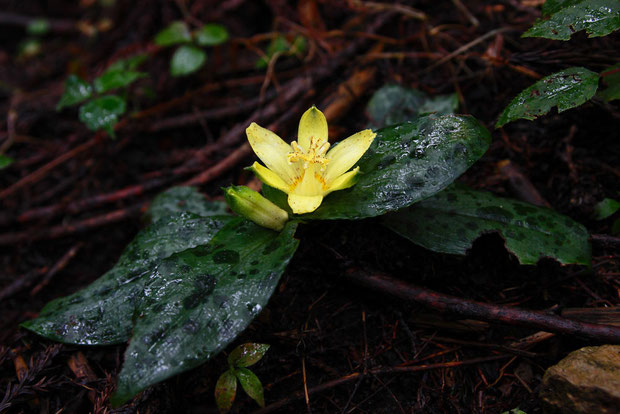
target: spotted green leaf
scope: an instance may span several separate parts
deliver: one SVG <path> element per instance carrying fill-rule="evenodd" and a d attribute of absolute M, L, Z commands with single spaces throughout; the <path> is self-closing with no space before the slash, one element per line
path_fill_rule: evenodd
<path fill-rule="evenodd" d="M 440 117 L 422 117 L 414 121 L 380 129 L 371 146 L 358 163 L 360 170 L 358 182 L 351 188 L 329 194 L 318 209 L 311 213 L 299 217 L 306 219 L 357 219 L 381 215 L 387 212 L 401 209 L 432 195 L 449 185 L 483 155 L 490 143 L 490 133 L 474 117 L 449 115 Z M 279 191 L 263 185 L 264 195 L 282 208 L 287 209 L 285 195 Z"/>
<path fill-rule="evenodd" d="M 210 24 L 206 24 L 203 26 L 194 34 L 196 43 L 201 46 L 213 46 L 221 44 L 228 40 L 229 35 L 227 29 L 223 25 L 219 24 L 212 23 Z"/>
<path fill-rule="evenodd" d="M 553 74 L 538 81 L 523 91 L 511 101 L 500 116 L 496 125 L 496 129 L 516 119 L 525 119 L 532 120 L 549 112 L 552 107 L 557 106 L 559 113 L 580 105 L 592 98 L 596 92 L 599 78 L 598 74 L 582 67 L 574 67 Z"/>
<path fill-rule="evenodd" d="M 194 72 L 204 65 L 207 57 L 206 53 L 200 48 L 190 45 L 183 45 L 176 50 L 170 61 L 170 71 L 171 75 L 176 77 L 180 76 L 184 76 Z"/>
<path fill-rule="evenodd" d="M 371 121 L 372 128 L 379 128 L 388 125 L 392 125 L 412 120 L 425 113 L 434 113 L 437 115 L 446 115 L 453 114 L 458 107 L 458 98 L 456 94 L 442 95 L 431 97 L 416 89 L 406 88 L 399 85 L 385 85 L 376 91 L 368 103 L 366 110 Z"/>
<path fill-rule="evenodd" d="M 523 37 L 541 37 L 558 40 L 569 40 L 573 33 L 585 30 L 589 37 L 605 36 L 620 28 L 620 2 L 616 0 L 585 0 L 577 1 L 573 0 L 561 1 L 550 1 L 551 4 L 543 8 L 544 18 L 536 21 L 532 28 L 523 34 Z"/>
<path fill-rule="evenodd" d="M 114 130 L 114 126 L 118 121 L 119 116 L 125 112 L 126 108 L 126 104 L 124 99 L 116 95 L 108 95 L 93 100 L 81 106 L 79 110 L 79 118 L 88 128 L 94 131 L 101 129 L 105 130 L 111 137 L 115 137 Z"/>
<path fill-rule="evenodd" d="M 75 75 L 69 75 L 66 80 L 65 85 L 65 89 L 55 109 L 60 110 L 65 107 L 74 105 L 82 102 L 91 97 L 93 92 L 91 85 Z"/>
<path fill-rule="evenodd" d="M 220 228 L 233 217 L 225 216 L 203 218 L 190 213 L 178 213 L 156 222 L 140 232 L 126 248 L 115 266 L 100 278 L 85 288 L 68 296 L 53 300 L 43 308 L 38 318 L 25 322 L 22 326 L 38 334 L 53 340 L 69 344 L 90 345 L 107 345 L 125 342 L 130 338 L 136 302 L 143 296 L 144 288 L 158 263 L 175 253 L 207 243 Z"/>
<path fill-rule="evenodd" d="M 587 230 L 580 224 L 567 217 L 548 209 L 513 200 L 497 197 L 489 193 L 470 189 L 462 185 L 454 185 L 439 193 L 406 209 L 387 215 L 383 218 L 385 224 L 395 232 L 424 247 L 438 252 L 464 255 L 480 235 L 496 231 L 504 238 L 506 248 L 516 256 L 521 264 L 535 264 L 542 258 L 547 257 L 555 259 L 563 264 L 576 264 L 591 265 L 591 256 Z"/>
<path fill-rule="evenodd" d="M 237 387 L 237 378 L 233 370 L 226 370 L 219 378 L 215 387 L 215 399 L 220 413 L 227 413 L 231 409 L 235 399 Z"/>
<path fill-rule="evenodd" d="M 149 275 L 142 299 L 137 307 L 132 339 L 125 354 L 125 361 L 119 377 L 117 391 L 112 400 L 115 405 L 121 404 L 148 386 L 199 365 L 224 348 L 245 328 L 267 303 L 275 288 L 281 275 L 296 249 L 298 242 L 293 238 L 296 222 L 289 222 L 282 232 L 278 233 L 258 226 L 242 218 L 235 218 L 225 225 L 208 244 L 175 254 L 161 261 Z"/>
<path fill-rule="evenodd" d="M 0 170 L 5 168 L 11 165 L 14 161 L 14 159 L 10 157 L 3 154 L 0 154 Z"/>
<path fill-rule="evenodd" d="M 207 201 L 204 195 L 194 187 L 179 186 L 173 187 L 161 193 L 154 198 L 149 207 L 145 215 L 151 222 L 155 222 L 164 217 L 170 216 L 182 212 L 189 212 L 202 217 L 223 215 L 227 214 L 227 206 L 225 202 L 221 201 Z"/>
<path fill-rule="evenodd" d="M 186 23 L 182 21 L 177 21 L 172 23 L 167 27 L 159 32 L 156 36 L 154 40 L 155 44 L 162 46 L 168 46 L 181 43 L 185 43 L 191 41 L 191 35 L 188 27 Z"/>
<path fill-rule="evenodd" d="M 271 345 L 266 344 L 252 343 L 246 343 L 235 348 L 228 356 L 228 362 L 231 367 L 249 367 L 260 361 Z"/>
<path fill-rule="evenodd" d="M 246 368 L 235 368 L 235 374 L 245 392 L 253 399 L 262 407 L 265 407 L 263 387 L 262 384 L 257 376 L 253 372 Z"/>

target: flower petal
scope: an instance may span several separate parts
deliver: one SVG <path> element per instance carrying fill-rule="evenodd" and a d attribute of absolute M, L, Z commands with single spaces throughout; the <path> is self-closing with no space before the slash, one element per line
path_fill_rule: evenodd
<path fill-rule="evenodd" d="M 274 133 L 267 129 L 261 127 L 253 122 L 246 130 L 249 142 L 256 155 L 263 161 L 267 168 L 271 170 L 276 174 L 284 181 L 288 184 L 292 183 L 297 175 L 294 167 L 288 163 L 287 156 L 292 150 L 290 146 Z"/>
<path fill-rule="evenodd" d="M 357 183 L 359 176 L 358 178 L 359 167 L 356 168 L 340 176 L 334 180 L 327 190 L 325 194 L 326 195 L 333 191 L 343 190 L 352 186 Z"/>
<path fill-rule="evenodd" d="M 302 115 L 299 125 L 298 132 L 298 143 L 305 151 L 309 150 L 311 137 L 314 137 L 315 145 L 319 146 L 328 141 L 328 128 L 327 121 L 323 113 L 314 106 L 313 106 Z"/>
<path fill-rule="evenodd" d="M 255 163 L 249 168 L 263 183 L 282 191 L 288 194 L 290 187 L 282 178 L 272 171 L 257 162 L 253 162 Z"/>
<path fill-rule="evenodd" d="M 352 167 L 362 156 L 368 149 L 376 135 L 372 130 L 366 129 L 355 134 L 337 144 L 326 155 L 329 161 L 324 174 L 324 178 L 329 186 L 333 181 Z"/>
<path fill-rule="evenodd" d="M 288 203 L 292 210 L 296 214 L 302 214 L 311 212 L 317 209 L 320 205 L 323 199 L 322 195 L 309 196 L 305 196 L 294 194 L 289 194 L 288 199 Z"/>

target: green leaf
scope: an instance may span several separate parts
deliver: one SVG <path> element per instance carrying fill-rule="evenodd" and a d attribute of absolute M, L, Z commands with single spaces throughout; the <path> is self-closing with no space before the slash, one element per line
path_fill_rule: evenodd
<path fill-rule="evenodd" d="M 151 203 L 145 215 L 149 221 L 155 222 L 162 218 L 182 212 L 189 212 L 203 217 L 223 215 L 227 214 L 227 206 L 225 202 L 221 201 L 208 201 L 203 194 L 199 192 L 197 188 L 193 187 L 177 186 L 179 187 L 173 187 L 157 195 Z"/>
<path fill-rule="evenodd" d="M 598 74 L 582 67 L 574 67 L 553 74 L 542 79 L 523 91 L 511 101 L 500 116 L 496 125 L 496 129 L 516 119 L 525 119 L 532 120 L 548 112 L 554 106 L 558 106 L 558 112 L 562 112 L 580 105 L 592 98 L 597 89 L 599 76 Z"/>
<path fill-rule="evenodd" d="M 252 343 L 247 343 L 239 346 L 230 353 L 228 357 L 228 362 L 231 367 L 249 367 L 260 361 L 271 345 L 266 344 Z"/>
<path fill-rule="evenodd" d="M 274 55 L 274 54 L 279 53 L 287 56 L 294 55 L 302 55 L 306 48 L 306 39 L 302 36 L 296 36 L 293 40 L 292 44 L 288 41 L 286 37 L 282 35 L 275 36 L 265 50 L 265 56 L 259 59 L 256 64 L 256 69 L 263 69 L 267 67 L 269 62 Z"/>
<path fill-rule="evenodd" d="M 554 258 L 563 264 L 576 264 L 591 265 L 591 256 L 587 230 L 580 224 L 567 217 L 548 209 L 513 200 L 497 197 L 489 193 L 470 189 L 462 185 L 453 185 L 447 189 L 411 207 L 385 216 L 384 223 L 395 232 L 421 246 L 438 252 L 464 255 L 480 235 L 491 232 L 498 232 L 505 240 L 506 248 L 516 256 L 521 264 L 536 264 L 539 259 L 546 257 Z"/>
<path fill-rule="evenodd" d="M 124 87 L 128 86 L 136 80 L 147 76 L 146 73 L 123 69 L 115 69 L 111 70 L 109 69 L 99 77 L 94 80 L 94 84 L 95 90 L 99 93 L 103 93 L 113 89 Z"/>
<path fill-rule="evenodd" d="M 215 387 L 215 398 L 218 408 L 221 413 L 226 413 L 231 409 L 235 399 L 237 387 L 237 379 L 234 372 L 230 370 L 226 370 L 219 378 Z"/>
<path fill-rule="evenodd" d="M 172 76 L 183 76 L 194 72 L 204 65 L 207 57 L 206 53 L 201 49 L 197 47 L 189 45 L 183 45 L 177 49 L 172 57 L 170 64 L 170 72 Z"/>
<path fill-rule="evenodd" d="M 65 107 L 74 105 L 84 101 L 92 96 L 92 87 L 86 82 L 75 75 L 69 75 L 66 80 L 65 85 L 65 90 L 58 103 L 55 109 L 60 110 Z"/>
<path fill-rule="evenodd" d="M 456 94 L 442 95 L 431 97 L 416 89 L 406 88 L 399 85 L 385 85 L 376 91 L 368 103 L 366 110 L 371 120 L 371 127 L 377 128 L 413 120 L 419 116 L 426 113 L 435 113 L 438 115 L 444 115 L 453 114 L 458 107 L 458 98 Z"/>
<path fill-rule="evenodd" d="M 262 384 L 257 376 L 253 372 L 246 368 L 238 368 L 235 370 L 235 374 L 245 392 L 253 399 L 262 407 L 266 406 L 265 405 L 264 398 L 264 393 Z"/>
<path fill-rule="evenodd" d="M 115 137 L 114 130 L 114 125 L 117 123 L 119 116 L 125 112 L 126 108 L 125 100 L 116 95 L 108 95 L 93 100 L 81 106 L 79 110 L 79 118 L 88 128 L 94 131 L 104 129 L 111 137 Z"/>
<path fill-rule="evenodd" d="M 155 44 L 162 46 L 168 46 L 181 43 L 185 43 L 191 41 L 191 35 L 188 27 L 185 22 L 181 21 L 175 21 L 167 27 L 159 32 L 156 36 L 154 40 Z"/>
<path fill-rule="evenodd" d="M 620 208 L 620 203 L 616 200 L 609 198 L 605 198 L 594 207 L 594 218 L 598 220 L 602 220 L 607 218 L 611 216 L 617 212 Z"/>
<path fill-rule="evenodd" d="M 148 56 L 142 53 L 124 59 L 120 59 L 109 65 L 106 71 L 132 71 L 136 69 L 146 60 Z"/>
<path fill-rule="evenodd" d="M 601 77 L 606 88 L 598 91 L 597 95 L 604 100 L 608 102 L 612 100 L 620 99 L 620 63 L 604 70 L 601 74 Z"/>
<path fill-rule="evenodd" d="M 522 37 L 541 37 L 558 40 L 569 40 L 571 35 L 585 29 L 589 37 L 605 36 L 620 28 L 620 2 L 616 0 L 586 0 L 572 1 L 552 1 L 550 5 L 543 8 L 543 14 L 549 18 L 538 20 L 528 31 L 524 33 Z"/>
<path fill-rule="evenodd" d="M 217 24 L 211 23 L 213 24 L 207 24 L 203 26 L 194 34 L 196 43 L 201 46 L 213 46 L 221 44 L 227 41 L 229 37 L 228 31 L 223 25 Z"/>
<path fill-rule="evenodd" d="M 481 157 L 487 149 L 491 140 L 489 132 L 474 117 L 449 115 L 440 117 L 429 116 L 420 118 L 413 122 L 387 127 L 377 131 L 377 136 L 371 146 L 358 163 L 360 167 L 359 180 L 352 188 L 331 193 L 323 201 L 322 205 L 314 212 L 298 216 L 304 219 L 357 219 L 376 216 L 408 206 L 441 190 L 451 183 Z M 282 194 L 277 190 L 264 186 L 264 195 L 282 208 L 287 208 L 282 203 Z"/>
<path fill-rule="evenodd" d="M 216 232 L 226 223 L 231 220 L 233 216 L 226 216 L 202 218 L 188 213 L 177 213 L 176 215 L 156 222 L 140 232 L 126 248 L 114 267 L 100 278 L 87 287 L 71 295 L 51 301 L 43 309 L 38 318 L 25 322 L 22 326 L 40 335 L 59 342 L 84 345 L 107 345 L 125 342 L 130 338 L 136 302 L 142 298 L 145 285 L 153 273 L 153 269 L 159 262 L 175 253 L 208 243 Z"/>
<path fill-rule="evenodd" d="M 10 157 L 3 154 L 0 154 L 0 170 L 5 168 L 11 165 L 14 161 L 14 159 Z"/>
<path fill-rule="evenodd" d="M 143 299 L 137 308 L 133 337 L 125 354 L 125 361 L 119 377 L 117 392 L 113 398 L 113 405 L 121 404 L 150 385 L 197 366 L 216 354 L 232 341 L 264 307 L 275 289 L 281 275 L 296 249 L 298 242 L 293 236 L 297 223 L 289 222 L 281 234 L 258 226 L 242 218 L 235 218 L 219 231 L 208 244 L 176 254 L 162 261 L 154 270 L 144 291 Z"/>
<path fill-rule="evenodd" d="M 26 30 L 29 34 L 37 36 L 40 35 L 44 35 L 49 32 L 50 26 L 49 21 L 44 18 L 38 18 L 33 20 L 27 25 Z"/>

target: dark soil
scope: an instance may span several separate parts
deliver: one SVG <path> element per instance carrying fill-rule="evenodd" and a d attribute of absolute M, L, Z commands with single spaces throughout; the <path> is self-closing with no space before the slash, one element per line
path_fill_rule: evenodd
<path fill-rule="evenodd" d="M 217 412 L 213 395 L 215 381 L 227 366 L 224 354 L 193 370 L 152 387 L 116 411 L 108 407 L 126 346 L 90 348 L 55 344 L 18 328 L 19 323 L 36 316 L 46 302 L 84 287 L 108 270 L 143 224 L 140 214 L 157 193 L 218 164 L 245 140 L 243 134 L 221 141 L 228 131 L 244 127 L 255 108 L 242 106 L 264 93 L 260 108 L 276 105 L 277 113 L 253 118 L 259 125 L 271 125 L 282 137 L 294 137 L 301 112 L 314 103 L 326 109 L 340 85 L 359 69 L 376 68 L 375 76 L 330 124 L 330 134 L 338 139 L 366 126 L 365 106 L 371 94 L 386 82 L 398 83 L 434 94 L 457 92 L 461 101 L 460 112 L 474 115 L 493 132 L 493 142 L 487 154 L 459 180 L 471 186 L 518 199 L 523 194 L 496 165 L 508 158 L 554 209 L 584 224 L 591 234 L 609 236 L 606 243 L 594 240 L 592 270 L 544 260 L 535 266 L 522 266 L 504 249 L 502 238 L 493 234 L 480 238 L 465 258 L 432 253 L 401 238 L 374 221 L 308 224 L 299 229 L 300 248 L 266 309 L 228 349 L 245 342 L 271 343 L 271 348 L 254 370 L 265 387 L 266 405 L 281 403 L 275 412 L 354 413 L 498 413 L 518 407 L 529 414 L 542 412 L 537 396 L 544 370 L 573 350 L 600 342 L 558 335 L 535 342 L 523 353 L 510 353 L 504 347 L 537 331 L 442 314 L 346 283 L 340 276 L 348 265 L 384 272 L 414 284 L 466 299 L 558 313 L 567 308 L 620 306 L 620 263 L 617 238 L 612 237 L 613 218 L 600 221 L 592 219 L 593 207 L 605 197 L 618 198 L 620 143 L 618 104 L 595 100 L 562 114 L 552 113 L 533 122 L 519 121 L 493 131 L 494 122 L 509 100 L 539 77 L 573 65 L 600 71 L 618 61 L 619 35 L 589 39 L 580 32 L 567 42 L 519 38 L 540 13 L 520 0 L 485 2 L 462 0 L 466 13 L 450 2 L 425 1 L 403 2 L 405 10 L 340 1 L 258 2 L 247 0 L 112 1 L 110 8 L 93 1 L 5 1 L 0 14 L 0 115 L 0 148 L 17 161 L 0 172 L 0 241 L 0 412 L 22 413 L 125 412 Z M 126 91 L 131 113 L 117 128 L 115 140 L 85 128 L 74 109 L 54 110 L 69 72 L 91 80 L 113 61 L 144 50 L 151 54 L 144 68 L 150 75 Z M 167 71 L 173 48 L 158 49 L 151 43 L 155 33 L 177 18 L 192 25 L 217 21 L 228 27 L 232 40 L 208 51 L 209 61 L 201 71 L 183 78 L 172 78 Z M 265 84 L 265 70 L 254 69 L 258 49 L 267 45 L 260 35 L 276 31 L 307 36 L 311 51 L 304 59 L 281 56 Z M 221 199 L 221 186 L 253 180 L 243 168 L 254 160 L 248 155 L 199 186 L 209 198 Z M 40 15 L 53 20 L 50 33 L 40 37 L 42 51 L 34 57 L 19 57 L 19 44 L 27 38 L 26 24 Z M 401 365 L 435 365 L 421 372 L 372 374 L 346 382 L 348 374 Z M 70 203 L 140 185 L 144 191 L 117 195 L 106 202 L 75 209 Z M 282 85 L 310 74 L 312 80 L 305 92 L 286 102 Z M 238 392 L 233 412 L 251 412 L 260 408 L 242 392 Z M 439 59 L 493 30 L 510 28 L 486 38 L 437 66 Z M 28 220 L 18 218 L 26 211 L 52 205 L 56 213 Z M 213 119 L 190 115 L 216 108 L 228 108 L 230 113 Z M 411 6 L 427 14 L 425 23 L 406 14 Z M 302 392 L 338 379 L 335 383 L 304 398 Z M 450 362 L 484 359 L 476 364 L 450 368 Z M 173 126 L 156 130 L 154 124 L 173 119 Z M 56 159 L 57 164 L 40 174 L 35 171 Z M 71 156 L 62 157 L 87 142 L 92 144 Z M 369 32 L 381 18 L 385 21 L 372 36 Z M 88 26 L 99 27 L 99 33 L 88 37 Z M 345 56 L 350 45 L 358 46 L 353 57 Z M 328 75 L 315 74 L 323 66 Z M 479 22 L 475 27 L 468 12 Z"/>

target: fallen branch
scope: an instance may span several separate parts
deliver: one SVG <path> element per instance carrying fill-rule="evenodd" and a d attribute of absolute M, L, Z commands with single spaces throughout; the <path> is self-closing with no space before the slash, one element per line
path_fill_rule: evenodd
<path fill-rule="evenodd" d="M 346 270 L 343 276 L 346 280 L 380 292 L 385 293 L 406 301 L 415 302 L 437 311 L 454 313 L 463 316 L 493 322 L 498 322 L 567 335 L 575 335 L 609 343 L 620 343 L 620 327 L 614 326 L 588 323 L 576 321 L 553 315 L 510 307 L 488 304 L 460 298 L 435 292 L 430 290 L 414 286 L 390 276 L 376 272 L 370 272 L 357 268 L 351 268 Z"/>

